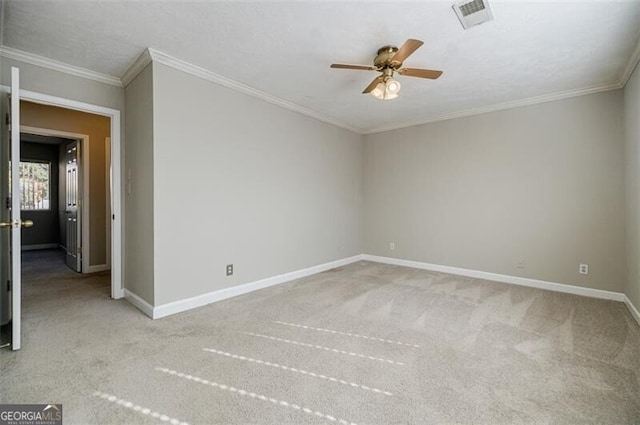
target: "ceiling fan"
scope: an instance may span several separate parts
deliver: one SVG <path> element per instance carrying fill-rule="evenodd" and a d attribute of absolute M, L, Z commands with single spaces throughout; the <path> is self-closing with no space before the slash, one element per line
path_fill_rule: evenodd
<path fill-rule="evenodd" d="M 371 93 L 376 99 L 388 100 L 396 98 L 401 87 L 400 83 L 392 77 L 396 71 L 399 75 L 431 79 L 438 79 L 443 71 L 414 68 L 401 68 L 404 61 L 420 47 L 424 44 L 421 40 L 409 39 L 400 48 L 390 45 L 381 47 L 377 52 L 373 66 L 340 64 L 331 64 L 331 68 L 361 70 L 369 70 L 383 73 L 376 78 L 364 89 L 363 94 Z"/>

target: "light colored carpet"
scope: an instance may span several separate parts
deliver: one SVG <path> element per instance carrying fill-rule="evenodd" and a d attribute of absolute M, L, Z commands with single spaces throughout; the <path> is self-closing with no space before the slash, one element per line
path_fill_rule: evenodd
<path fill-rule="evenodd" d="M 24 349 L 16 353 L 2 351 L 0 403 L 63 403 L 65 424 L 351 424 L 640 424 L 640 329 L 623 304 L 413 269 L 362 262 L 152 322 L 124 300 L 109 300 L 108 274 L 85 277 L 67 270 L 57 252 L 25 254 L 24 323 Z"/>

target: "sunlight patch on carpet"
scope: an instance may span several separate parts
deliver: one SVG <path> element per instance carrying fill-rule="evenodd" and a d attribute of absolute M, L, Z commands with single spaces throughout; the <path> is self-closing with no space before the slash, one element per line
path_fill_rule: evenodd
<path fill-rule="evenodd" d="M 416 348 L 420 348 L 419 345 L 396 341 L 364 335 L 351 333 L 329 329 L 323 328 L 319 328 L 310 326 L 291 323 L 279 321 L 272 321 L 272 323 L 284 325 L 298 328 L 341 335 L 371 340 L 393 344 L 411 347 Z"/>
<path fill-rule="evenodd" d="M 301 346 L 342 354 L 348 355 L 354 357 L 362 358 L 398 365 L 404 366 L 404 363 L 388 359 L 364 355 L 362 354 L 346 351 L 334 348 L 321 346 L 287 339 L 279 338 L 271 336 L 249 332 L 243 332 L 244 334 L 257 337 L 291 344 Z"/>
<path fill-rule="evenodd" d="M 175 376 L 194 382 L 220 389 L 240 395 L 267 402 L 287 408 L 288 408 L 319 417 L 330 421 L 339 423 L 343 425 L 357 425 L 356 423 L 343 419 L 293 403 L 286 401 L 277 399 L 245 390 L 208 380 L 195 376 L 187 374 L 170 369 L 161 367 L 157 367 L 155 370 L 171 375 Z"/>
<path fill-rule="evenodd" d="M 308 371 L 301 369 L 270 362 L 230 353 L 209 348 L 203 348 L 204 351 L 228 357 L 234 359 L 245 361 L 253 363 L 272 367 L 321 379 L 364 390 L 382 394 L 389 396 L 393 395 L 391 392 L 368 386 L 351 382 L 317 373 Z"/>
<path fill-rule="evenodd" d="M 114 395 L 96 391 L 92 396 L 98 397 L 107 401 L 150 417 L 173 425 L 190 425 L 187 423 L 175 418 L 172 418 L 167 415 L 154 411 L 149 408 L 141 406 L 130 401 L 119 398 Z"/>

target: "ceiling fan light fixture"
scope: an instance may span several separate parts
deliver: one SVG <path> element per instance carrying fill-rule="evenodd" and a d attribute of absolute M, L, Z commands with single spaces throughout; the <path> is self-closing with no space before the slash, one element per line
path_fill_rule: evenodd
<path fill-rule="evenodd" d="M 386 90 L 388 94 L 393 95 L 397 95 L 400 90 L 401 86 L 400 83 L 392 78 L 389 78 L 386 83 Z"/>
<path fill-rule="evenodd" d="M 378 83 L 378 85 L 371 91 L 371 95 L 377 99 L 382 100 L 391 100 L 397 98 L 400 90 L 401 86 L 399 82 L 390 77 L 382 82 Z"/>
<path fill-rule="evenodd" d="M 376 85 L 376 87 L 371 91 L 371 95 L 377 99 L 382 100 L 384 99 L 385 90 L 385 86 L 384 82 L 381 82 Z"/>

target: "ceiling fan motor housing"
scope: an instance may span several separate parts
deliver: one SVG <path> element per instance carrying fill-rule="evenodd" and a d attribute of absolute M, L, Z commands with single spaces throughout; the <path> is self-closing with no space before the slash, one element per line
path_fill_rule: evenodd
<path fill-rule="evenodd" d="M 390 45 L 379 48 L 377 55 L 374 60 L 374 66 L 380 69 L 393 68 L 391 69 L 397 70 L 403 63 L 396 60 L 397 61 L 392 61 L 392 59 L 398 51 L 398 47 Z"/>

